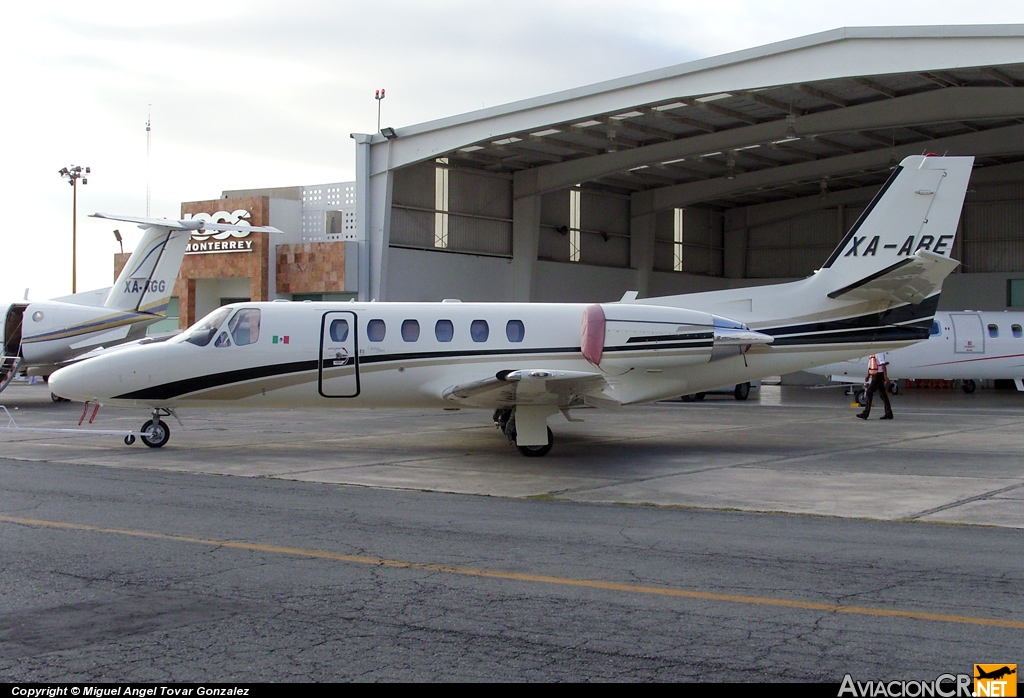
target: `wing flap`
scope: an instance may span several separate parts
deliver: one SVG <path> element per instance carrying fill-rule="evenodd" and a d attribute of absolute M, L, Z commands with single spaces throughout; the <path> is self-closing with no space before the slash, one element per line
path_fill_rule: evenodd
<path fill-rule="evenodd" d="M 543 369 L 500 370 L 495 376 L 449 387 L 442 392 L 443 399 L 477 406 L 554 405 L 561 407 L 582 403 L 588 396 L 599 397 L 605 389 L 609 387 L 604 375 L 599 373 Z"/>

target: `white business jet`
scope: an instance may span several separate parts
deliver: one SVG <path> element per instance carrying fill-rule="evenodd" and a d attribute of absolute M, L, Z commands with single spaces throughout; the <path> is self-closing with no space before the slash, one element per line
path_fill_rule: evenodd
<path fill-rule="evenodd" d="M 97 350 L 142 339 L 148 326 L 164 318 L 191 233 L 204 230 L 261 231 L 280 232 L 275 229 L 213 223 L 199 220 L 181 221 L 95 214 L 94 217 L 137 224 L 146 232 L 112 287 L 46 301 L 18 302 L 8 304 L 0 318 L 3 342 L 0 358 L 0 391 L 18 374 L 47 376 L 64 364 L 80 359 Z"/>
<path fill-rule="evenodd" d="M 180 406 L 476 408 L 494 410 L 494 422 L 525 456 L 543 456 L 554 440 L 546 422 L 551 415 L 581 407 L 618 408 L 749 381 L 908 345 L 927 337 L 943 280 L 959 263 L 949 258 L 974 158 L 917 156 L 904 159 L 821 269 L 804 280 L 785 284 L 637 300 L 632 292 L 615 304 L 302 302 L 239 303 L 220 308 L 177 337 L 165 343 L 127 348 L 62 369 L 51 377 L 51 390 L 78 401 L 151 408 L 153 418 L 142 427 L 143 441 L 152 448 L 166 444 L 170 430 L 160 418 Z"/>
<path fill-rule="evenodd" d="M 980 379 L 1013 379 L 1019 392 L 1024 389 L 1024 313 L 962 311 L 958 312 L 936 312 L 926 341 L 888 353 L 888 377 L 893 381 L 901 379 L 922 380 L 932 379 L 960 380 L 963 390 L 968 393 L 974 392 Z M 867 372 L 867 357 L 812 368 L 808 372 L 829 377 L 836 382 L 861 383 Z M 856 390 L 857 399 L 861 401 L 863 390 Z"/>

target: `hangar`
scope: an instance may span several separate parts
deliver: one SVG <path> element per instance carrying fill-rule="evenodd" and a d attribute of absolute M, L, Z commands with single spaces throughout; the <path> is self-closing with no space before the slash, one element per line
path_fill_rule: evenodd
<path fill-rule="evenodd" d="M 977 156 L 954 254 L 964 265 L 946 284 L 942 308 L 1002 309 L 1024 305 L 1024 25 L 843 28 L 411 126 L 353 135 L 356 143 L 356 231 L 360 297 L 380 300 L 609 301 L 633 289 L 643 297 L 775 282 L 806 276 L 819 267 L 903 156 L 928 152 Z"/>

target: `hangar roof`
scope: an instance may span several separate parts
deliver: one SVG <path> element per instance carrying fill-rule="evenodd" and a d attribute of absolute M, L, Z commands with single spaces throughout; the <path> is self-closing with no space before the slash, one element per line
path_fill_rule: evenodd
<path fill-rule="evenodd" d="M 444 156 L 453 165 L 500 173 L 530 172 L 517 177 L 517 196 L 576 185 L 623 194 L 648 192 L 647 205 L 654 210 L 698 202 L 728 208 L 880 183 L 902 157 L 926 151 L 975 155 L 982 166 L 1024 161 L 1024 25 L 843 28 L 399 129 L 393 141 L 375 133 L 370 150 L 390 151 L 370 160 L 393 168 Z"/>

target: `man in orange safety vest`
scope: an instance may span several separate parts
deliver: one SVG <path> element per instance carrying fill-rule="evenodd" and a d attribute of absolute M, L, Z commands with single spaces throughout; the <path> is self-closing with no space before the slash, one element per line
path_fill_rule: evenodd
<path fill-rule="evenodd" d="M 887 366 L 888 362 L 885 353 L 880 352 L 870 356 L 868 362 L 868 375 L 865 380 L 868 384 L 866 395 L 866 404 L 864 410 L 856 415 L 859 419 L 868 419 L 871 408 L 873 395 L 876 391 L 880 393 L 885 409 L 882 420 L 893 420 L 893 414 L 887 392 L 888 379 L 887 372 Z"/>

